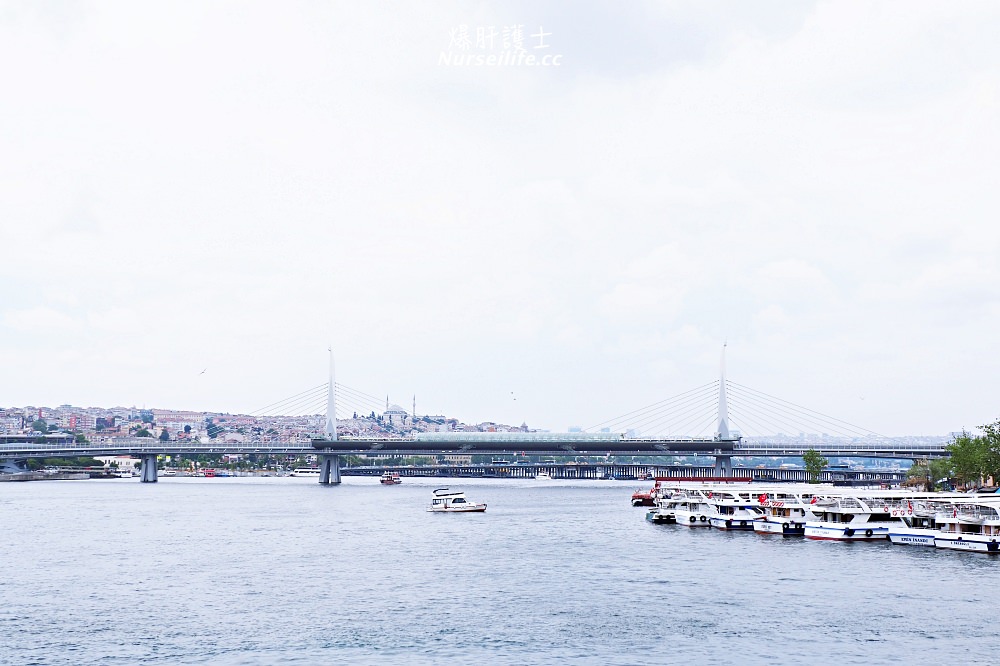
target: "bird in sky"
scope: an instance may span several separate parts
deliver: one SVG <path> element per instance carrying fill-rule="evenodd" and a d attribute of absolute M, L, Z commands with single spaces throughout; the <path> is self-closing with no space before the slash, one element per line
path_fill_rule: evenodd
<path fill-rule="evenodd" d="M 204 368 L 199 374 L 200 375 L 204 375 L 207 370 L 207 368 Z"/>

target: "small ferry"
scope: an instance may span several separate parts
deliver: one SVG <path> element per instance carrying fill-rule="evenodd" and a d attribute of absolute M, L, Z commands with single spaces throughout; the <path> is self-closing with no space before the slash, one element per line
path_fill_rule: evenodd
<path fill-rule="evenodd" d="M 804 536 L 809 539 L 822 540 L 861 541 L 887 540 L 890 530 L 897 529 L 902 523 L 902 519 L 890 506 L 905 498 L 906 493 L 871 491 L 861 491 L 856 494 L 825 495 L 813 503 L 812 511 L 816 518 L 806 520 Z"/>
<path fill-rule="evenodd" d="M 380 479 L 380 483 L 384 485 L 394 485 L 401 484 L 402 481 L 398 472 L 392 472 L 386 471 L 381 475 Z"/>
<path fill-rule="evenodd" d="M 817 517 L 812 514 L 812 508 L 818 499 L 810 490 L 805 491 L 797 488 L 775 488 L 769 491 L 761 492 L 757 497 L 757 502 L 763 514 L 754 523 L 753 529 L 758 534 L 780 535 L 785 537 L 804 536 L 806 521 Z"/>
<path fill-rule="evenodd" d="M 551 480 L 552 478 L 548 472 L 544 471 L 540 471 L 533 477 L 537 480 Z"/>
<path fill-rule="evenodd" d="M 290 476 L 297 477 L 318 477 L 320 474 L 320 468 L 297 468 L 291 471 Z"/>
<path fill-rule="evenodd" d="M 751 499 L 751 492 L 746 489 L 740 490 L 716 489 L 702 492 L 704 500 L 713 511 L 709 516 L 709 524 L 716 529 L 736 531 L 753 531 L 755 521 L 762 516 L 762 511 L 755 506 L 756 498 Z"/>
<path fill-rule="evenodd" d="M 464 492 L 458 491 L 452 491 L 447 488 L 434 489 L 431 504 L 427 510 L 431 512 L 485 512 L 487 505 L 484 503 L 477 503 L 469 502 L 466 498 Z"/>
<path fill-rule="evenodd" d="M 901 502 L 892 507 L 893 515 L 899 515 L 903 523 L 891 527 L 889 531 L 889 538 L 892 543 L 898 545 L 910 545 L 930 547 L 935 547 L 935 539 L 938 535 L 940 526 L 937 521 L 937 514 L 951 515 L 953 503 L 942 498 L 933 501 L 930 497 L 908 499 Z"/>
<path fill-rule="evenodd" d="M 937 513 L 936 520 L 940 528 L 934 538 L 934 544 L 936 548 L 1000 554 L 1000 504 L 996 501 L 955 503 L 950 512 Z"/>

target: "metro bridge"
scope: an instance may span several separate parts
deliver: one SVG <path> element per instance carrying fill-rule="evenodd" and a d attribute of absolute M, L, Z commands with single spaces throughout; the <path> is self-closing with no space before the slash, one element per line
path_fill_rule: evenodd
<path fill-rule="evenodd" d="M 334 383 L 332 361 L 329 381 L 325 389 L 326 411 L 324 432 L 308 440 L 223 442 L 215 438 L 206 442 L 161 441 L 154 438 L 128 438 L 127 442 L 75 443 L 70 436 L 0 436 L 0 459 L 110 455 L 132 455 L 142 459 L 142 482 L 157 481 L 156 458 L 161 455 L 199 456 L 224 454 L 263 455 L 317 455 L 320 463 L 320 484 L 339 484 L 342 455 L 430 455 L 453 454 L 484 455 L 504 454 L 606 456 L 681 456 L 694 455 L 714 457 L 716 477 L 732 476 L 732 457 L 765 456 L 801 456 L 811 448 L 823 455 L 875 458 L 931 459 L 950 455 L 944 444 L 922 444 L 890 438 L 726 380 L 724 356 L 720 380 L 593 426 L 598 432 L 563 433 L 481 432 L 428 432 L 409 437 L 337 437 L 336 398 L 340 385 Z M 828 440 L 796 442 L 764 442 L 747 439 L 729 427 L 732 423 L 744 429 L 748 426 L 779 432 L 780 423 L 804 424 L 831 429 L 842 436 Z M 637 436 L 636 431 L 699 429 L 711 429 L 711 436 Z M 732 396 L 739 398 L 731 411 L 729 403 Z M 605 431 L 613 429 L 629 429 L 625 434 Z"/>

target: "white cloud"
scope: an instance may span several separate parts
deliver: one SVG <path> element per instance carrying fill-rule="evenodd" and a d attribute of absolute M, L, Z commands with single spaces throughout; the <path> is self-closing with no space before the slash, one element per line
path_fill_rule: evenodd
<path fill-rule="evenodd" d="M 699 3 L 592 6 L 570 12 L 527 5 L 468 6 L 207 4 L 193 5 L 82 4 L 38 11 L 31 2 L 14 6 L 0 22 L 0 62 L 21 64 L 2 69 L 0 185 L 0 283 L 6 294 L 0 340 L 12 379 L 0 388 L 0 404 L 85 402 L 250 410 L 323 380 L 324 349 L 334 340 L 344 382 L 376 394 L 412 395 L 469 420 L 503 419 L 556 428 L 611 416 L 715 378 L 719 343 L 729 338 L 733 377 L 778 394 L 812 397 L 815 407 L 887 432 L 942 431 L 995 418 L 988 382 L 1000 361 L 970 350 L 987 349 L 998 322 L 996 194 L 1000 68 L 995 35 L 1000 13 L 993 3 L 820 3 L 789 9 L 782 3 L 723 13 Z M 448 69 L 436 64 L 455 24 L 544 20 L 567 58 L 560 69 Z M 488 403 L 500 386 L 528 384 L 516 407 Z M 57 386 L 31 371 L 40 366 L 60 371 Z M 188 367 L 214 370 L 193 385 Z M 864 412 L 850 385 L 865 382 Z M 940 407 L 927 409 L 927 396 L 943 395 Z"/>

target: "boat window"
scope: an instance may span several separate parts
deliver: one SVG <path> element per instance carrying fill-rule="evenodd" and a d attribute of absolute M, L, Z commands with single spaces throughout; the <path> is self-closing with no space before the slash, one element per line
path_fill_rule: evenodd
<path fill-rule="evenodd" d="M 452 503 L 464 503 L 467 501 L 463 498 L 459 498 L 452 499 Z"/>

